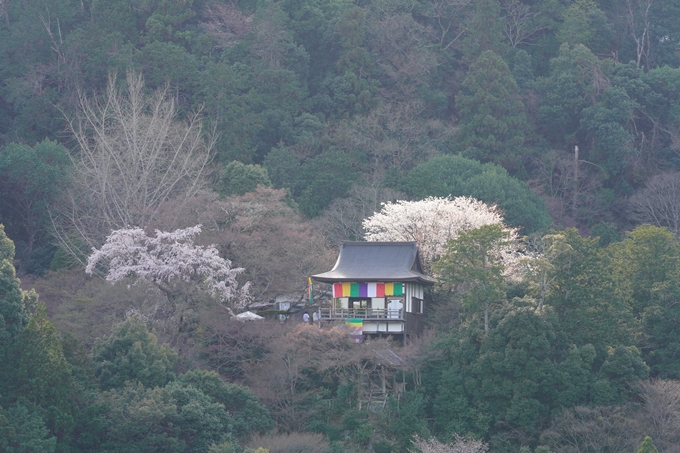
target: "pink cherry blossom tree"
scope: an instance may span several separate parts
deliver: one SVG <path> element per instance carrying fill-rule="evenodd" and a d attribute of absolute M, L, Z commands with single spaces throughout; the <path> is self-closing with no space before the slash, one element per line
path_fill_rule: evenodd
<path fill-rule="evenodd" d="M 114 230 L 107 238 L 105 244 L 99 249 L 94 249 L 87 262 L 86 273 L 103 272 L 107 281 L 114 283 L 127 278 L 135 279 L 135 283 L 150 282 L 166 295 L 172 306 L 182 301 L 194 306 L 197 293 L 214 297 L 226 308 L 242 309 L 249 301 L 249 282 L 239 287 L 237 276 L 243 272 L 244 268 L 233 268 L 230 260 L 220 257 L 217 249 L 213 246 L 204 247 L 194 244 L 194 238 L 201 233 L 201 224 L 193 227 L 167 232 L 156 230 L 154 236 L 148 236 L 144 230 L 140 228 Z"/>
<path fill-rule="evenodd" d="M 461 231 L 468 231 L 489 224 L 503 224 L 502 213 L 495 207 L 470 197 L 429 197 L 419 201 L 400 201 L 384 203 L 381 210 L 363 221 L 366 241 L 415 241 L 418 245 L 422 263 L 426 271 L 431 270 L 433 264 L 442 256 L 449 241 L 456 238 Z M 517 232 L 509 229 L 514 237 Z"/>

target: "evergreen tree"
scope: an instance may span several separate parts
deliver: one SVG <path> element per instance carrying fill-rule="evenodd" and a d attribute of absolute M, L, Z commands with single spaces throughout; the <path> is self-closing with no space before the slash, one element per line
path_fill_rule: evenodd
<path fill-rule="evenodd" d="M 646 436 L 641 445 L 637 453 L 658 453 L 657 449 L 652 442 L 652 439 L 648 436 Z"/>
<path fill-rule="evenodd" d="M 303 188 L 301 194 L 297 200 L 303 213 L 310 218 L 318 216 L 327 208 L 334 199 L 346 196 L 352 184 L 362 180 L 361 176 L 352 161 L 352 156 L 338 151 L 330 151 L 321 154 L 305 162 L 301 170 L 303 176 L 301 184 Z"/>
<path fill-rule="evenodd" d="M 568 144 L 584 143 L 585 139 L 579 134 L 581 115 L 583 109 L 595 105 L 597 92 L 594 86 L 599 82 L 602 75 L 601 63 L 595 55 L 585 46 L 581 44 L 571 45 L 565 43 L 560 46 L 558 55 L 550 60 L 550 77 L 537 79 L 535 86 L 541 97 L 541 104 L 538 111 L 538 118 L 542 128 L 543 136 L 557 147 L 561 148 Z"/>
<path fill-rule="evenodd" d="M 336 66 L 340 75 L 330 76 L 324 81 L 323 86 L 331 99 L 333 109 L 330 113 L 338 117 L 351 116 L 357 113 L 367 113 L 377 102 L 375 98 L 376 88 L 376 82 L 371 80 L 376 64 L 376 56 L 371 54 L 366 45 L 367 25 L 366 13 L 365 9 L 357 7 L 347 9 L 337 21 L 335 27 L 335 33 L 339 38 L 341 50 Z M 319 97 L 319 104 L 323 98 Z"/>
<path fill-rule="evenodd" d="M 133 317 L 114 327 L 110 336 L 97 340 L 92 351 L 95 367 L 95 376 L 99 379 L 100 387 L 104 390 L 124 387 L 127 381 L 138 382 L 147 387 L 151 388 L 165 385 L 175 379 L 174 370 L 178 357 L 177 352 L 166 345 L 159 345 L 156 336 L 148 331 L 144 323 L 139 318 Z"/>
<path fill-rule="evenodd" d="M 25 292 L 20 289 L 20 280 L 16 278 L 16 273 L 13 263 L 15 249 L 13 241 L 6 236 L 4 226 L 0 223 L 0 353 L 14 341 L 26 324 L 29 314 L 27 308 L 38 298 L 34 292 L 30 293 Z"/>
<path fill-rule="evenodd" d="M 464 38 L 462 44 L 462 50 L 465 62 L 469 63 L 477 59 L 479 55 L 487 51 L 491 51 L 497 54 L 504 54 L 505 46 L 503 32 L 503 20 L 501 14 L 501 6 L 499 0 L 478 0 L 473 3 L 474 7 L 474 13 L 470 20 L 466 21 Z"/>
<path fill-rule="evenodd" d="M 21 282 L 16 276 L 16 272 L 13 263 L 15 249 L 13 241 L 8 238 L 4 231 L 4 226 L 0 223 L 0 376 L 11 376 L 15 371 L 16 363 L 10 359 L 10 349 L 17 340 L 29 319 L 30 311 L 36 304 L 38 296 L 34 291 L 24 292 L 20 286 Z M 10 383 L 9 379 L 0 379 L 0 398 L 8 396 Z"/>
<path fill-rule="evenodd" d="M 258 185 L 268 187 L 272 185 L 267 173 L 267 169 L 259 165 L 251 164 L 244 164 L 238 161 L 231 161 L 224 169 L 220 175 L 218 190 L 222 195 L 242 195 L 246 193 L 255 191 Z"/>
<path fill-rule="evenodd" d="M 300 182 L 300 162 L 291 149 L 280 144 L 278 147 L 272 149 L 267 155 L 264 160 L 263 165 L 267 172 L 273 186 L 278 189 L 283 188 L 289 189 L 292 193 L 296 193 L 296 189 Z"/>
<path fill-rule="evenodd" d="M 57 438 L 51 435 L 45 424 L 38 410 L 31 410 L 25 404 L 17 403 L 4 410 L 0 406 L 0 450 L 6 453 L 54 453 L 57 443 Z"/>
<path fill-rule="evenodd" d="M 526 51 L 522 49 L 515 54 L 512 70 L 513 77 L 521 90 L 526 90 L 532 87 L 534 80 L 534 76 L 531 57 Z"/>
<path fill-rule="evenodd" d="M 677 68 L 680 63 L 680 58 L 678 57 L 677 48 L 674 44 L 678 42 L 678 28 L 674 20 L 680 13 L 680 3 L 672 1 L 659 1 L 651 2 L 651 6 L 649 12 L 649 32 L 650 38 L 649 42 L 652 61 L 648 68 L 654 67 L 658 68 L 669 67 L 673 67 Z"/>
<path fill-rule="evenodd" d="M 625 167 L 629 159 L 636 156 L 638 151 L 633 145 L 634 136 L 627 130 L 627 125 L 633 118 L 633 111 L 640 106 L 631 99 L 623 88 L 615 87 L 609 87 L 603 93 L 602 99 L 595 106 L 582 110 L 581 128 L 588 132 L 587 137 L 593 140 L 594 144 L 589 160 L 604 166 L 613 175 L 619 174 Z"/>
<path fill-rule="evenodd" d="M 135 384 L 128 382 L 124 387 L 107 391 L 101 395 L 100 401 L 109 410 L 104 414 L 103 427 L 105 431 L 104 442 L 98 451 L 109 453 L 201 453 L 208 451 L 210 445 L 231 441 L 230 429 L 231 419 L 222 404 L 215 403 L 212 399 L 193 387 L 173 382 L 164 387 L 146 388 L 139 383 Z"/>
<path fill-rule="evenodd" d="M 548 227 L 552 221 L 544 203 L 531 189 L 527 184 L 511 176 L 501 167 L 490 163 L 485 164 L 459 156 L 444 155 L 435 157 L 411 170 L 403 181 L 403 190 L 409 195 L 418 199 L 429 197 L 450 197 L 469 196 L 491 205 L 495 205 L 502 211 L 506 224 L 511 227 L 520 228 L 522 234 L 530 234 Z"/>
<path fill-rule="evenodd" d="M 557 36 L 560 41 L 568 43 L 571 45 L 580 44 L 584 45 L 596 53 L 601 53 L 606 52 L 614 35 L 613 27 L 609 24 L 606 14 L 599 9 L 597 3 L 592 0 L 575 0 L 564 13 L 564 20 Z"/>
<path fill-rule="evenodd" d="M 14 397 L 23 397 L 30 402 L 42 408 L 45 413 L 46 424 L 52 435 L 56 435 L 61 441 L 71 428 L 73 423 L 71 398 L 73 387 L 73 383 L 69 366 L 64 356 L 61 343 L 54 326 L 47 317 L 45 305 L 41 303 L 26 327 L 19 335 L 15 344 L 12 349 L 11 357 L 15 367 L 12 375 L 13 393 Z"/>
<path fill-rule="evenodd" d="M 615 286 L 619 292 L 621 298 L 630 298 L 631 307 L 635 316 L 640 316 L 647 307 L 658 303 L 663 295 L 669 295 L 675 286 L 675 277 L 680 271 L 680 245 L 675 239 L 674 234 L 667 229 L 649 225 L 642 225 L 627 233 L 623 241 L 611 244 L 607 249 L 609 264 L 609 269 L 616 281 Z"/>
<path fill-rule="evenodd" d="M 467 76 L 463 82 L 461 91 L 456 95 L 456 105 L 459 115 L 460 129 L 455 137 L 455 147 L 468 157 L 485 162 L 492 162 L 503 166 L 511 170 L 517 170 L 520 166 L 519 158 L 523 151 L 527 126 L 524 106 L 519 96 L 519 89 L 506 63 L 494 51 L 485 51 L 471 66 Z"/>
<path fill-rule="evenodd" d="M 235 436 L 239 437 L 256 432 L 264 432 L 272 428 L 274 424 L 266 408 L 262 405 L 248 388 L 223 381 L 221 377 L 215 372 L 200 370 L 193 370 L 178 377 L 178 382 L 187 386 L 192 386 L 211 398 L 215 402 L 223 405 L 232 418 L 232 429 Z"/>
<path fill-rule="evenodd" d="M 446 248 L 446 252 L 435 265 L 434 269 L 439 278 L 440 283 L 451 287 L 461 293 L 465 308 L 472 311 L 483 311 L 484 317 L 484 331 L 489 332 L 489 316 L 492 305 L 500 303 L 504 298 L 504 273 L 507 261 L 507 256 L 512 253 L 514 234 L 499 223 L 483 225 L 473 230 L 459 232 L 459 236 L 450 240 Z"/>
<path fill-rule="evenodd" d="M 552 273 L 555 277 L 547 290 L 546 305 L 552 306 L 560 320 L 560 329 L 575 345 L 593 344 L 598 354 L 598 360 L 604 360 L 607 355 L 607 348 L 622 343 L 629 347 L 633 342 L 630 329 L 631 321 L 630 308 L 626 300 L 613 290 L 616 286 L 614 278 L 610 272 L 603 271 L 607 266 L 607 255 L 599 246 L 598 238 L 582 238 L 575 229 L 568 229 L 557 233 L 561 238 L 553 238 L 563 244 L 564 252 L 556 255 L 552 263 L 553 267 Z"/>
<path fill-rule="evenodd" d="M 492 314 L 490 331 L 482 334 L 478 318 L 464 322 L 459 331 L 453 333 L 438 344 L 446 359 L 432 366 L 424 378 L 425 385 L 433 390 L 433 413 L 436 421 L 435 425 L 439 433 L 470 432 L 487 437 L 501 434 L 505 429 L 522 431 L 530 435 L 538 433 L 562 408 L 588 404 L 615 405 L 624 402 L 631 396 L 631 390 L 641 380 L 647 378 L 647 368 L 635 349 L 619 345 L 608 350 L 604 362 L 597 358 L 595 346 L 588 344 L 577 346 L 577 336 L 566 336 L 556 313 L 550 306 L 539 310 L 516 301 L 514 305 L 507 304 Z"/>
<path fill-rule="evenodd" d="M 487 334 L 482 335 L 479 329 L 466 322 L 458 333 L 453 333 L 450 349 L 446 349 L 448 369 L 443 370 L 434 401 L 437 428 L 441 432 L 473 432 L 486 437 L 499 429 L 497 423 L 502 420 L 514 427 L 532 431 L 539 427 L 557 403 L 551 399 L 559 395 L 557 379 L 560 375 L 556 361 L 559 353 L 555 348 L 558 335 L 554 318 L 549 311 L 537 312 L 527 307 L 511 309 L 507 307 L 494 317 L 494 328 Z M 580 371 L 581 361 L 576 361 L 569 371 L 577 382 L 583 377 Z"/>
<path fill-rule="evenodd" d="M 46 235 L 47 225 L 49 221 L 48 208 L 50 204 L 67 183 L 67 172 L 70 162 L 67 150 L 57 143 L 46 139 L 32 147 L 27 145 L 12 143 L 0 152 L 0 190 L 3 195 L 0 199 L 0 216 L 10 223 L 8 228 L 15 239 L 21 238 L 25 244 L 24 259 L 29 258 L 35 247 L 41 245 L 41 241 Z M 30 271 L 41 271 L 39 267 L 24 264 L 23 269 Z"/>
<path fill-rule="evenodd" d="M 680 287 L 678 277 L 680 273 L 680 246 L 671 232 L 666 229 L 648 225 L 642 225 L 627 234 L 627 238 L 620 242 L 612 244 L 606 249 L 609 261 L 608 272 L 612 274 L 615 282 L 614 287 L 619 298 L 628 301 L 635 319 L 640 322 L 644 334 L 637 343 L 641 350 L 645 361 L 650 366 L 653 377 L 680 379 L 680 361 L 676 353 L 680 339 L 680 330 L 674 320 L 680 315 L 680 309 L 677 303 L 680 298 Z"/>

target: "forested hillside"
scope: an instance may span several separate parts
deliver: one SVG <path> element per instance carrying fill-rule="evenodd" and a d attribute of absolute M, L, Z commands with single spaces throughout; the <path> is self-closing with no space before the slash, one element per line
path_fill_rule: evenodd
<path fill-rule="evenodd" d="M 577 1 L 553 0 L 341 1 L 128 1 L 12 0 L 2 2 L 0 36 L 0 137 L 4 151 L 0 167 L 3 189 L 2 221 L 17 244 L 23 268 L 33 273 L 45 270 L 54 251 L 43 206 L 65 189 L 69 165 L 58 146 L 42 148 L 29 156 L 26 149 L 52 139 L 75 155 L 79 144 L 68 125 L 83 117 L 97 98 L 105 97 L 109 76 L 117 75 L 116 86 L 123 87 L 128 70 L 143 76 L 145 92 L 166 88 L 182 121 L 199 112 L 206 130 L 214 133 L 206 145 L 211 153 L 212 188 L 225 195 L 245 191 L 239 180 L 255 181 L 286 189 L 305 217 L 334 217 L 331 203 L 342 204 L 352 192 L 363 204 L 389 200 L 396 190 L 414 198 L 430 195 L 472 195 L 494 204 L 515 199 L 515 204 L 504 208 L 512 224 L 531 232 L 550 225 L 544 213 L 523 216 L 513 211 L 527 203 L 540 205 L 522 184 L 506 177 L 502 168 L 488 166 L 474 182 L 455 183 L 468 173 L 443 179 L 432 159 L 455 155 L 503 167 L 511 176 L 527 183 L 544 200 L 556 226 L 576 226 L 584 233 L 599 223 L 624 231 L 640 220 L 673 227 L 672 213 L 657 214 L 654 204 L 667 204 L 650 185 L 673 183 L 678 164 L 679 30 L 680 5 L 674 0 Z"/>
<path fill-rule="evenodd" d="M 12 452 L 190 452 L 291 451 L 407 452 L 416 433 L 423 453 L 443 448 L 433 438 L 497 452 L 637 451 L 647 435 L 661 451 L 677 451 L 680 438 L 677 303 L 680 291 L 680 0 L 0 0 L 0 225 L 0 450 Z M 247 325 L 227 321 L 231 311 L 289 294 L 304 296 L 309 275 L 331 269 L 340 241 L 370 239 L 363 222 L 382 209 L 401 205 L 416 210 L 433 197 L 475 197 L 503 221 L 442 237 L 428 267 L 441 281 L 429 295 L 428 335 L 405 344 L 351 345 L 341 331 L 278 323 Z M 377 409 L 365 403 L 362 385 L 374 373 L 385 373 L 403 384 L 403 391 Z M 381 350 L 399 351 L 400 365 L 386 365 Z"/>

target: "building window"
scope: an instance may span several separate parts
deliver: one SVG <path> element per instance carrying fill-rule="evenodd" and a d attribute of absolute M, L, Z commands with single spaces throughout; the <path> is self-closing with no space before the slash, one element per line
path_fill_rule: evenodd
<path fill-rule="evenodd" d="M 393 319 L 402 319 L 403 315 L 404 303 L 403 298 L 388 298 L 387 311 L 387 317 Z"/>
<path fill-rule="evenodd" d="M 424 312 L 424 304 L 422 299 L 417 298 L 413 297 L 415 298 L 412 298 L 412 312 L 418 314 L 423 314 Z"/>
<path fill-rule="evenodd" d="M 371 308 L 371 301 L 370 299 L 362 298 L 349 298 L 350 308 L 357 309 L 366 309 Z"/>

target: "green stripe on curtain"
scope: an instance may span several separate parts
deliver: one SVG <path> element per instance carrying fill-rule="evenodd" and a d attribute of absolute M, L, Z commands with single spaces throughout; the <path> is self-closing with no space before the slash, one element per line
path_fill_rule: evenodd
<path fill-rule="evenodd" d="M 359 297 L 359 283 L 353 282 L 352 282 L 350 286 L 350 297 Z"/>

